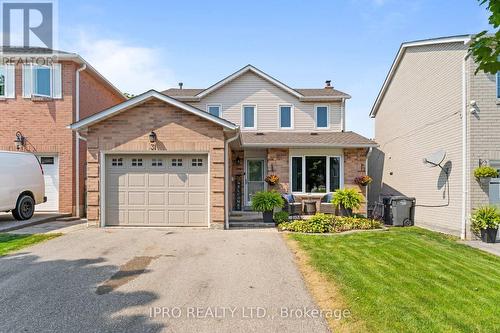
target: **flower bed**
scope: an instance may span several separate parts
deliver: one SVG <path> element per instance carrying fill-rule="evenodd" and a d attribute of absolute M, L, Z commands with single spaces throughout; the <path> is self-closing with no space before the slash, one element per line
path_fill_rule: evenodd
<path fill-rule="evenodd" d="M 287 231 L 309 233 L 337 233 L 352 230 L 359 230 L 378 229 L 383 227 L 380 221 L 375 220 L 362 217 L 344 217 L 319 213 L 308 219 L 282 223 L 278 225 L 278 229 L 282 231 Z"/>

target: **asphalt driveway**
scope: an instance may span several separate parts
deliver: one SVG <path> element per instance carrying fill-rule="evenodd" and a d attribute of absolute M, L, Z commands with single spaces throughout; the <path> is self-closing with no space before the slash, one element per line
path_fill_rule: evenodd
<path fill-rule="evenodd" d="M 303 282 L 289 251 L 278 233 L 274 231 L 237 230 L 231 231 L 160 229 L 91 229 L 73 232 L 0 259 L 0 331 L 7 332 L 328 332 L 325 320 L 311 312 L 316 307 Z"/>

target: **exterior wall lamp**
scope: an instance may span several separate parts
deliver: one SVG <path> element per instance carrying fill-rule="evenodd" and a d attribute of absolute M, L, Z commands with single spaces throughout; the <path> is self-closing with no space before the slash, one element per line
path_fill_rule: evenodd
<path fill-rule="evenodd" d="M 17 130 L 16 135 L 16 140 L 15 138 L 14 142 L 16 145 L 16 149 L 19 150 L 23 147 L 24 147 L 26 142 L 26 139 L 19 130 L 18 132 Z"/>
<path fill-rule="evenodd" d="M 235 161 L 236 163 L 236 165 L 240 165 L 241 164 L 241 160 L 240 156 L 237 156 Z"/>

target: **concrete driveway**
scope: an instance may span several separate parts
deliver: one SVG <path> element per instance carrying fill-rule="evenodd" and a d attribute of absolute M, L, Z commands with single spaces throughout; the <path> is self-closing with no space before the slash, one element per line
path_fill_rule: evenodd
<path fill-rule="evenodd" d="M 325 320 L 307 312 L 316 308 L 296 268 L 291 254 L 276 231 L 239 230 L 229 231 L 166 229 L 98 229 L 91 228 L 76 231 L 0 259 L 0 332 L 250 332 L 328 332 Z"/>

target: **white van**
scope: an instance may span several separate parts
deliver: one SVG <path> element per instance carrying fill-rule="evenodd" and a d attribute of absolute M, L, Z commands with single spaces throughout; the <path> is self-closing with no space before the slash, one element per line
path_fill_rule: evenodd
<path fill-rule="evenodd" d="M 30 153 L 4 151 L 0 151 L 0 211 L 12 211 L 12 214 L 16 220 L 26 220 L 33 216 L 35 209 L 35 205 L 46 202 L 43 170 L 36 156 Z"/>

